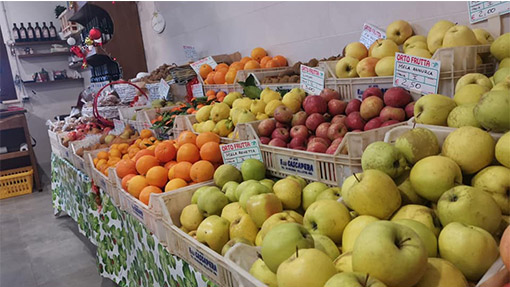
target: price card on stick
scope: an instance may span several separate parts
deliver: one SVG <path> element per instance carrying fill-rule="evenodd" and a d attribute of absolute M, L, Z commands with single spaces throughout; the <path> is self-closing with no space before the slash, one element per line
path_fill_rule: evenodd
<path fill-rule="evenodd" d="M 203 90 L 203 88 L 202 84 L 195 84 L 193 85 L 192 86 L 192 93 L 195 98 L 201 98 L 205 97 Z"/>
<path fill-rule="evenodd" d="M 469 1 L 468 4 L 469 14 L 470 20 L 469 18 L 471 24 L 483 21 L 494 15 L 501 15 L 505 14 L 510 13 L 510 1 Z"/>
<path fill-rule="evenodd" d="M 190 65 L 197 75 L 199 74 L 199 70 L 202 65 L 206 64 L 210 65 L 213 69 L 217 66 L 217 64 L 214 59 L 210 56 L 205 58 L 204 58 L 197 61 L 191 64 Z"/>
<path fill-rule="evenodd" d="M 160 100 L 161 99 L 165 99 L 166 101 L 169 92 L 170 90 L 170 85 L 163 79 L 161 79 L 158 88 L 158 92 Z"/>
<path fill-rule="evenodd" d="M 360 42 L 365 45 L 367 49 L 378 39 L 386 39 L 386 33 L 374 25 L 368 24 L 369 23 L 364 23 L 360 39 Z"/>
<path fill-rule="evenodd" d="M 323 70 L 312 68 L 301 64 L 300 69 L 300 87 L 308 93 L 318 95 L 324 88 L 324 84 L 325 74 Z"/>
<path fill-rule="evenodd" d="M 259 145 L 257 140 L 249 140 L 247 141 L 242 141 L 228 144 L 224 144 L 220 145 L 220 148 L 224 164 L 229 164 L 234 166 L 239 169 L 241 168 L 242 162 L 248 159 L 255 159 L 259 160 L 263 162 L 262 156 Z"/>
<path fill-rule="evenodd" d="M 398 53 L 396 53 L 395 56 L 394 75 L 393 80 L 393 86 L 400 87 L 423 94 L 433 94 L 437 93 L 440 74 L 440 61 L 433 60 L 425 58 Z"/>

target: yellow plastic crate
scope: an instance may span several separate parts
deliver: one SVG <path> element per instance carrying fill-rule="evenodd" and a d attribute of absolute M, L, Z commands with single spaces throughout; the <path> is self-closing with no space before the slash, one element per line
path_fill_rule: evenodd
<path fill-rule="evenodd" d="M 14 169 L 0 172 L 0 199 L 8 198 L 21 195 L 32 193 L 33 183 L 32 177 L 33 173 L 32 167 L 26 167 L 22 168 Z"/>

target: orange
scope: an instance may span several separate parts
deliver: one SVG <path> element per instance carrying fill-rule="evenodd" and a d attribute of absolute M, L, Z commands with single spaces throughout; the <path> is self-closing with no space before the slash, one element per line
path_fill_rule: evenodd
<path fill-rule="evenodd" d="M 117 157 L 114 157 L 110 158 L 107 162 L 108 167 L 112 167 L 116 165 L 121 159 Z"/>
<path fill-rule="evenodd" d="M 118 177 L 123 179 L 126 175 L 131 174 L 137 174 L 136 166 L 134 161 L 130 159 L 122 159 L 117 163 L 116 168 L 116 172 Z"/>
<path fill-rule="evenodd" d="M 208 142 L 204 144 L 203 144 L 200 150 L 200 153 L 201 159 L 209 161 L 214 163 L 218 163 L 222 161 L 221 151 L 220 150 L 219 143 L 215 142 Z"/>
<path fill-rule="evenodd" d="M 184 131 L 178 136 L 177 141 L 180 147 L 181 146 L 186 143 L 188 143 L 195 144 L 197 136 L 192 132 L 190 131 Z"/>
<path fill-rule="evenodd" d="M 154 151 L 155 156 L 161 163 L 165 163 L 171 161 L 175 158 L 176 152 L 176 150 L 173 144 L 169 141 L 164 141 L 159 144 L 156 147 Z"/>
<path fill-rule="evenodd" d="M 111 157 L 119 158 L 123 155 L 122 154 L 120 151 L 121 150 L 115 149 L 110 149 L 108 153 L 110 158 Z"/>
<path fill-rule="evenodd" d="M 224 63 L 219 63 L 221 64 L 217 64 L 217 65 L 214 70 L 214 71 L 227 70 L 229 69 L 229 66 L 228 65 Z"/>
<path fill-rule="evenodd" d="M 199 134 L 196 139 L 196 144 L 199 149 L 202 148 L 203 145 L 208 142 L 215 142 L 219 144 L 220 142 L 220 138 L 216 133 L 210 132 L 205 132 Z"/>
<path fill-rule="evenodd" d="M 156 193 L 157 194 L 162 193 L 162 190 L 159 188 L 155 186 L 148 186 L 144 188 L 143 188 L 139 195 L 139 200 L 146 205 L 148 205 L 149 204 L 150 196 L 152 193 Z"/>
<path fill-rule="evenodd" d="M 243 57 L 240 62 L 244 65 L 248 62 L 254 59 L 251 58 L 249 57 Z"/>
<path fill-rule="evenodd" d="M 206 96 L 212 96 L 216 95 L 216 91 L 213 90 L 209 90 L 206 92 Z"/>
<path fill-rule="evenodd" d="M 96 165 L 95 166 L 98 170 L 102 169 L 100 168 L 106 165 L 107 164 L 107 160 L 105 159 L 99 159 Z"/>
<path fill-rule="evenodd" d="M 145 138 L 149 138 L 153 136 L 151 130 L 147 129 L 143 129 L 140 133 L 140 138 L 145 139 Z"/>
<path fill-rule="evenodd" d="M 128 154 L 124 154 L 121 159 L 130 159 L 129 155 Z"/>
<path fill-rule="evenodd" d="M 219 98 L 224 98 L 226 95 L 227 94 L 223 91 L 219 91 L 216 96 L 219 100 Z"/>
<path fill-rule="evenodd" d="M 204 80 L 208 83 L 206 84 L 215 84 L 214 79 L 215 72 L 211 72 L 206 76 L 208 77 Z"/>
<path fill-rule="evenodd" d="M 260 47 L 256 47 L 258 48 L 254 48 L 251 52 L 251 58 L 259 62 L 263 57 L 267 56 L 267 52 L 262 48 Z"/>
<path fill-rule="evenodd" d="M 99 163 L 99 157 L 98 159 L 97 157 L 93 159 L 93 162 L 94 166 L 97 166 L 98 161 Z"/>
<path fill-rule="evenodd" d="M 260 68 L 260 64 L 256 61 L 254 60 L 252 60 L 246 63 L 244 68 L 245 70 L 258 69 Z"/>
<path fill-rule="evenodd" d="M 199 160 L 200 158 L 199 151 L 195 144 L 190 143 L 186 143 L 179 147 L 179 148 L 177 152 L 177 162 L 186 161 L 193 163 Z"/>
<path fill-rule="evenodd" d="M 206 79 L 206 78 L 210 72 L 214 71 L 213 70 L 211 66 L 207 64 L 202 64 L 199 69 L 199 73 L 202 79 Z"/>
<path fill-rule="evenodd" d="M 164 169 L 165 167 L 167 170 L 171 170 L 169 169 L 178 163 L 175 161 L 170 161 L 168 162 L 164 165 Z"/>
<path fill-rule="evenodd" d="M 133 177 L 137 175 L 135 174 L 129 174 L 127 175 L 122 178 L 121 185 L 124 190 L 127 191 L 127 182 Z"/>
<path fill-rule="evenodd" d="M 235 61 L 237 62 L 234 62 L 230 65 L 229 70 L 235 69 L 238 70 L 243 70 L 244 68 L 244 64 L 246 63 L 239 62 Z"/>
<path fill-rule="evenodd" d="M 179 163 L 172 167 L 173 171 L 173 178 L 180 178 L 186 181 L 190 181 L 191 180 L 190 176 L 190 172 L 192 165 L 192 163 L 184 161 L 183 162 L 179 162 Z"/>
<path fill-rule="evenodd" d="M 275 68 L 280 66 L 278 61 L 271 59 L 273 60 L 269 60 L 266 64 L 266 68 Z"/>
<path fill-rule="evenodd" d="M 263 69 L 264 68 L 266 67 L 266 63 L 270 60 L 273 59 L 269 56 L 264 56 L 260 61 L 260 65 Z"/>
<path fill-rule="evenodd" d="M 165 188 L 165 192 L 171 191 L 173 190 L 187 186 L 187 182 L 182 179 L 178 178 L 176 178 L 171 180 L 166 184 Z"/>
<path fill-rule="evenodd" d="M 140 193 L 148 184 L 144 176 L 138 175 L 136 175 L 127 181 L 127 191 L 133 196 L 137 198 L 138 198 Z"/>
<path fill-rule="evenodd" d="M 170 180 L 176 178 L 175 175 L 175 166 L 176 164 L 172 166 L 168 169 L 168 179 Z"/>
<path fill-rule="evenodd" d="M 129 146 L 127 143 L 121 143 L 123 144 L 119 144 L 118 148 L 119 152 L 120 150 L 122 154 L 126 154 L 128 150 Z"/>
<path fill-rule="evenodd" d="M 134 158 L 138 151 L 139 153 L 140 149 L 139 148 L 135 146 L 131 146 L 128 150 L 128 154 L 130 158 Z"/>
<path fill-rule="evenodd" d="M 233 84 L 235 81 L 237 73 L 237 70 L 235 69 L 230 69 L 225 75 L 225 83 L 228 84 Z"/>
<path fill-rule="evenodd" d="M 150 150 L 144 149 L 139 151 L 135 154 L 134 159 L 135 163 L 137 162 L 140 157 L 141 159 L 141 157 L 146 155 L 150 155 L 154 156 L 154 151 Z"/>
<path fill-rule="evenodd" d="M 284 56 L 278 55 L 272 58 L 272 59 L 277 61 L 278 62 L 280 67 L 283 67 L 288 65 L 287 59 Z"/>
<path fill-rule="evenodd" d="M 150 155 L 146 155 L 139 158 L 136 162 L 136 170 L 137 170 L 139 174 L 144 175 L 148 172 L 149 169 L 160 164 L 156 157 Z"/>
<path fill-rule="evenodd" d="M 214 83 L 217 84 L 224 84 L 225 82 L 225 75 L 227 71 L 220 70 L 216 72 L 215 71 L 214 78 Z"/>
<path fill-rule="evenodd" d="M 108 159 L 108 153 L 105 151 L 101 151 L 97 154 L 97 158 L 100 159 Z"/>
<path fill-rule="evenodd" d="M 193 182 L 203 182 L 212 179 L 214 174 L 214 167 L 212 163 L 208 161 L 204 160 L 200 160 L 192 165 L 190 172 L 190 176 Z"/>
<path fill-rule="evenodd" d="M 147 171 L 146 178 L 148 184 L 151 185 L 163 188 L 168 180 L 168 171 L 166 168 L 159 166 L 154 166 Z"/>

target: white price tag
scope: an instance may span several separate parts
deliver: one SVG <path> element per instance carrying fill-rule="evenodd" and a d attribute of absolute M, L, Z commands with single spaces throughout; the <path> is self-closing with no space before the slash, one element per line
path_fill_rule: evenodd
<path fill-rule="evenodd" d="M 262 156 L 259 145 L 257 140 L 251 140 L 247 141 L 242 141 L 229 144 L 224 144 L 220 145 L 221 152 L 224 164 L 229 164 L 234 166 L 239 169 L 240 169 L 243 161 L 253 158 L 258 160 L 263 161 Z"/>
<path fill-rule="evenodd" d="M 198 60 L 199 58 L 198 54 L 196 51 L 194 46 L 191 46 L 183 45 L 183 49 L 185 54 L 186 59 L 190 62 L 193 62 Z"/>
<path fill-rule="evenodd" d="M 394 75 L 393 80 L 393 86 L 400 87 L 423 94 L 433 94 L 437 93 L 440 74 L 440 69 L 441 63 L 438 61 L 400 53 L 396 53 L 395 56 Z"/>
<path fill-rule="evenodd" d="M 119 135 L 124 131 L 125 127 L 126 124 L 122 121 L 117 119 L 113 119 L 114 127 L 114 129 L 110 131 L 110 134 L 117 135 Z"/>
<path fill-rule="evenodd" d="M 201 98 L 205 97 L 203 90 L 202 84 L 196 84 L 192 85 L 192 93 L 195 98 Z"/>
<path fill-rule="evenodd" d="M 207 64 L 213 68 L 214 69 L 217 65 L 217 64 L 211 56 L 204 58 L 197 61 L 191 64 L 190 65 L 197 75 L 199 75 L 199 71 L 201 66 L 205 64 Z"/>
<path fill-rule="evenodd" d="M 165 99 L 166 101 L 169 92 L 170 90 L 170 85 L 163 79 L 161 79 L 159 85 L 158 90 L 159 98 L 161 99 Z"/>
<path fill-rule="evenodd" d="M 300 69 L 300 87 L 308 93 L 318 95 L 324 88 L 324 84 L 325 74 L 322 70 L 314 68 L 309 67 L 301 64 Z"/>
<path fill-rule="evenodd" d="M 468 3 L 469 15 L 470 19 L 469 20 L 471 24 L 483 21 L 494 15 L 501 15 L 505 14 L 510 13 L 510 1 L 469 1 Z"/>
<path fill-rule="evenodd" d="M 317 175 L 316 167 L 314 161 L 306 159 L 293 157 L 280 154 L 276 154 L 276 163 L 278 167 L 282 170 L 286 171 L 293 174 L 296 174 L 305 178 L 315 179 Z"/>
<path fill-rule="evenodd" d="M 365 45 L 367 49 L 378 39 L 386 39 L 386 35 L 384 31 L 373 25 L 366 23 L 364 23 L 360 39 L 360 42 Z"/>

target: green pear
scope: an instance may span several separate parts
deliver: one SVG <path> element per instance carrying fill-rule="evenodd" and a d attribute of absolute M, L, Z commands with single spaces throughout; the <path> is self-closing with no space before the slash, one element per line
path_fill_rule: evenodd
<path fill-rule="evenodd" d="M 399 149 L 392 145 L 388 143 L 381 141 L 377 141 L 368 145 L 362 155 L 361 161 L 363 170 L 376 169 L 381 171 L 387 174 L 392 178 L 396 178 L 403 174 L 406 168 L 408 167 L 406 159 Z"/>
<path fill-rule="evenodd" d="M 312 236 L 314 240 L 314 248 L 315 248 L 323 252 L 331 258 L 331 260 L 335 260 L 339 255 L 340 257 L 340 252 L 339 250 L 333 241 L 327 236 L 319 234 L 312 234 Z"/>
<path fill-rule="evenodd" d="M 216 170 L 213 177 L 215 185 L 223 189 L 223 185 L 230 181 L 234 181 L 239 183 L 242 181 L 242 177 L 241 173 L 238 169 L 231 165 L 226 164 L 222 164 L 224 165 L 219 166 Z"/>
<path fill-rule="evenodd" d="M 500 36 L 491 44 L 490 49 L 491 54 L 496 58 L 501 61 L 505 58 L 509 58 L 510 56 L 510 33 L 506 33 Z"/>
<path fill-rule="evenodd" d="M 224 192 L 230 202 L 236 202 L 237 200 L 235 193 L 236 188 L 239 186 L 239 183 L 235 181 L 230 181 L 226 183 L 225 183 L 222 188 L 222 192 Z"/>
<path fill-rule="evenodd" d="M 198 241 L 205 244 L 213 250 L 218 253 L 220 253 L 224 245 L 228 242 L 229 238 L 229 221 L 216 215 L 212 215 L 203 220 L 200 224 L 197 230 L 196 236 Z"/>
<path fill-rule="evenodd" d="M 187 206 L 183 209 L 181 213 L 180 218 L 181 225 L 185 228 L 190 231 L 192 230 L 196 230 L 201 222 L 202 222 L 204 218 L 202 213 L 199 209 L 197 204 L 192 204 Z"/>
<path fill-rule="evenodd" d="M 269 269 L 262 259 L 259 258 L 254 262 L 249 271 L 250 274 L 252 275 L 264 284 L 270 287 L 278 287 L 276 274 Z"/>
<path fill-rule="evenodd" d="M 491 91 L 485 94 L 480 100 L 474 110 L 474 114 L 477 121 L 486 129 L 493 132 L 505 132 L 510 130 L 510 118 L 507 113 L 510 109 L 510 93 L 507 91 L 498 90 L 496 91 Z"/>
<path fill-rule="evenodd" d="M 453 109 L 448 116 L 447 121 L 447 126 L 457 128 L 465 126 L 470 126 L 474 127 L 481 128 L 480 123 L 476 119 L 474 115 L 474 108 L 476 107 L 477 103 L 473 103 L 469 104 L 466 104 L 458 106 Z"/>
<path fill-rule="evenodd" d="M 230 226 L 229 231 L 230 238 L 243 238 L 247 240 L 251 243 L 254 244 L 256 236 L 258 232 L 258 229 L 256 225 L 248 214 L 245 214 L 231 222 Z"/>
<path fill-rule="evenodd" d="M 403 155 L 409 164 L 413 165 L 420 160 L 428 156 L 435 155 L 439 154 L 440 148 L 437 137 L 431 130 L 425 128 L 421 128 L 417 127 L 409 130 L 405 132 L 398 137 L 395 142 L 395 148 L 399 150 Z"/>
<path fill-rule="evenodd" d="M 429 94 L 424 96 L 423 96 L 415 103 L 414 110 L 415 119 L 416 123 L 446 126 L 447 122 L 447 117 L 450 112 L 456 105 L 454 101 L 450 98 L 442 95 L 436 94 Z"/>
<path fill-rule="evenodd" d="M 197 202 L 199 210 L 207 217 L 213 215 L 220 215 L 224 207 L 229 203 L 227 197 L 220 191 L 211 191 L 213 192 L 208 192 L 200 195 Z"/>
<path fill-rule="evenodd" d="M 191 200 L 192 205 L 193 204 L 197 204 L 198 203 L 198 199 L 204 192 L 204 194 L 207 193 L 214 191 L 221 191 L 215 186 L 205 186 L 198 188 L 193 194 Z"/>

